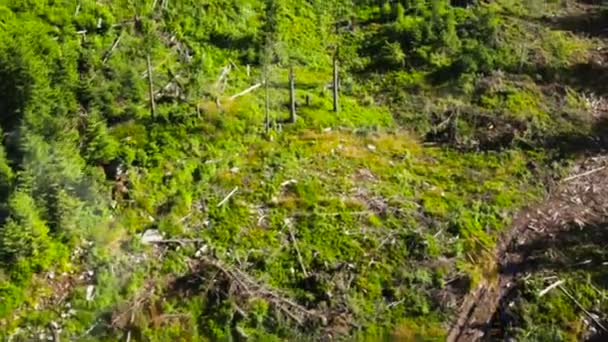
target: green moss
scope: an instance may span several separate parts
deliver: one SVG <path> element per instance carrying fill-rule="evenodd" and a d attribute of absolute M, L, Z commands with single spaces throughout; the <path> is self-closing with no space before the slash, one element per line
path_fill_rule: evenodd
<path fill-rule="evenodd" d="M 539 99 L 539 95 L 526 90 L 510 90 L 512 91 L 501 92 L 489 95 L 482 96 L 479 103 L 485 108 L 502 112 L 504 115 L 521 120 L 529 120 L 533 124 L 542 127 L 549 118 Z"/>
<path fill-rule="evenodd" d="M 405 320 L 398 325 L 392 333 L 391 337 L 396 340 L 405 341 L 442 341 L 446 338 L 447 334 L 443 327 L 440 325 L 429 322 L 418 320 Z"/>
<path fill-rule="evenodd" d="M 495 276 L 495 265 L 488 262 L 488 251 L 514 211 L 541 195 L 541 178 L 528 169 L 529 164 L 540 165 L 543 173 L 550 151 L 524 152 L 511 143 L 491 153 L 422 144 L 424 137 L 451 109 L 471 107 L 508 123 L 531 127 L 533 137 L 573 131 L 583 121 L 581 95 L 570 88 L 565 99 L 568 115 L 560 115 L 559 103 L 530 77 L 495 76 L 494 69 L 536 74 L 534 57 L 543 56 L 546 68 L 560 70 L 580 60 L 577 50 L 587 43 L 565 34 L 538 28 L 539 42 L 527 38 L 535 33 L 503 12 L 503 2 L 464 8 L 450 6 L 447 1 L 419 2 L 410 6 L 359 4 L 354 13 L 340 2 L 249 1 L 167 2 L 167 9 L 143 3 L 81 1 L 79 9 L 46 1 L 9 2 L 1 10 L 0 79 L 3 145 L 0 151 L 0 265 L 0 331 L 15 332 L 18 325 L 47 329 L 50 321 L 62 321 L 66 339 L 79 339 L 87 329 L 91 339 L 119 340 L 127 328 L 137 340 L 287 340 L 316 339 L 328 329 L 315 321 L 298 327 L 265 291 L 245 290 L 226 272 L 201 263 L 200 255 L 216 259 L 312 312 L 326 314 L 337 335 L 372 340 L 391 337 L 404 340 L 443 339 L 448 318 L 431 294 L 455 273 L 465 272 L 476 282 Z M 70 288 L 67 299 L 78 314 L 66 318 L 49 306 L 36 309 L 34 303 L 45 303 L 57 282 L 39 285 L 46 271 L 94 272 L 94 278 Z M 564 316 L 553 320 L 542 317 L 543 331 L 580 333 L 580 324 L 564 301 L 551 298 L 541 312 Z M 295 125 L 280 123 L 287 115 L 287 66 L 295 66 L 298 120 Z M 463 111 L 458 123 L 461 143 L 487 133 L 489 127 Z M 340 44 L 340 113 L 332 112 L 331 63 L 335 45 Z M 230 97 L 266 78 L 269 86 L 270 132 L 265 133 L 265 87 L 234 99 Z M 139 234 L 150 228 L 182 243 L 142 245 Z M 133 308 L 134 321 L 118 329 L 111 321 Z M 352 20 L 353 29 L 335 35 L 335 22 Z M 95 299 L 85 299 L 88 282 L 95 286 Z M 71 248 L 88 245 L 82 255 L 70 257 Z M 158 93 L 152 113 L 148 86 Z M 231 69 L 224 83 L 216 81 L 228 64 Z M 580 287 L 585 306 L 595 297 Z M 147 56 L 151 60 L 152 77 L 147 77 Z M 24 328 L 16 338 L 32 339 Z M 113 175 L 115 164 L 120 164 L 121 176 Z M 588 132 L 590 123 L 577 132 Z"/>

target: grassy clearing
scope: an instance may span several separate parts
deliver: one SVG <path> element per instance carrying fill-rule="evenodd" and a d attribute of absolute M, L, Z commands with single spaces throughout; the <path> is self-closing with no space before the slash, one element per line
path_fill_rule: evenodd
<path fill-rule="evenodd" d="M 454 275 L 475 278 L 474 267 L 483 257 L 483 249 L 492 249 L 494 236 L 507 224 L 511 212 L 540 194 L 540 187 L 527 164 L 538 157 L 521 151 L 462 153 L 447 149 L 422 147 L 413 135 L 401 129 L 341 129 L 323 130 L 293 127 L 269 141 L 249 134 L 221 135 L 198 147 L 193 146 L 193 138 L 164 142 L 165 137 L 149 131 L 146 146 L 163 145 L 173 162 L 147 165 L 146 173 L 132 169 L 130 199 L 117 203 L 123 213 L 114 224 L 113 230 L 139 234 L 147 229 L 159 229 L 168 239 L 201 238 L 213 255 L 228 265 L 239 265 L 251 275 L 315 310 L 330 312 L 342 306 L 348 307 L 349 321 L 365 322 L 365 333 L 380 333 L 393 324 L 401 324 L 395 334 L 427 334 L 426 330 L 415 331 L 411 323 L 400 323 L 407 317 L 429 320 L 434 335 L 448 313 L 440 309 L 440 303 L 431 293 Z M 229 334 L 230 322 L 259 334 L 265 331 L 286 338 L 271 322 L 278 319 L 263 299 L 250 299 L 242 309 L 255 312 L 257 306 L 266 307 L 255 322 L 234 317 L 226 322 L 227 326 L 211 327 L 208 322 L 225 321 L 236 309 L 227 298 L 220 301 L 193 297 L 173 298 L 165 295 L 170 278 L 189 275 L 197 249 L 190 245 L 166 249 L 141 247 L 137 237 L 126 241 L 118 257 L 107 249 L 108 236 L 96 241 L 97 250 L 98 294 L 93 304 L 83 301 L 84 292 L 76 291 L 70 298 L 74 310 L 92 313 L 74 322 L 73 331 L 79 331 L 96 320 L 98 311 L 117 310 L 144 294 L 150 302 L 164 298 L 160 306 L 161 316 L 185 315 L 183 319 L 168 319 L 161 324 L 169 330 L 162 334 L 151 328 L 154 318 L 142 307 L 135 324 L 147 338 L 160 340 L 181 335 L 196 336 L 212 331 L 216 339 Z M 15 322 L 44 326 L 59 317 L 49 311 L 43 315 L 16 317 Z M 240 189 L 223 207 L 216 206 L 235 186 Z M 196 317 L 201 305 L 218 307 Z M 139 294 L 151 286 L 159 292 Z M 298 252 L 288 232 L 288 226 L 294 235 Z M 142 260 L 139 267 L 132 264 L 133 258 Z M 159 263 L 156 258 L 159 252 L 164 256 Z M 191 305 L 199 305 L 199 309 L 186 309 Z"/>
<path fill-rule="evenodd" d="M 11 14 L 1 53 L 0 76 L 5 80 L 32 81 L 32 89 L 8 82 L 1 89 L 26 89 L 13 95 L 24 100 L 1 107 L 15 113 L 16 122 L 4 122 L 2 128 L 18 140 L 6 142 L 2 184 L 9 182 L 3 233 L 24 230 L 30 235 L 3 234 L 2 246 L 13 246 L 13 241 L 33 241 L 41 245 L 13 266 L 3 257 L 0 279 L 0 335 L 39 340 L 58 332 L 63 339 L 212 340 L 249 339 L 272 340 L 316 339 L 330 334 L 373 340 L 391 335 L 398 339 L 444 338 L 455 305 L 447 286 L 461 279 L 463 291 L 496 273 L 490 254 L 497 236 L 508 224 L 513 212 L 543 195 L 543 180 L 559 168 L 552 164 L 554 152 L 541 149 L 543 139 L 558 133 L 588 132 L 591 125 L 578 89 L 565 86 L 564 96 L 552 94 L 548 83 L 536 78 L 537 67 L 566 67 L 579 62 L 579 52 L 590 42 L 540 27 L 538 44 L 504 11 L 503 3 L 466 9 L 448 6 L 400 8 L 364 7 L 354 16 L 362 22 L 360 30 L 340 38 L 333 35 L 333 9 L 311 7 L 307 1 L 289 1 L 273 9 L 284 15 L 277 25 L 293 26 L 294 30 L 272 30 L 269 10 L 259 1 L 232 1 L 228 7 L 215 2 L 207 6 L 186 2 L 162 11 L 146 3 L 112 7 L 86 0 L 78 11 L 50 2 L 18 9 L 11 3 L 0 9 Z M 295 125 L 275 124 L 269 134 L 264 134 L 264 88 L 233 100 L 229 97 L 262 80 L 264 35 L 278 40 L 268 75 L 271 118 L 278 122 L 287 115 L 287 64 L 295 64 L 299 120 Z M 342 38 L 342 112 L 332 113 L 330 45 Z M 455 109 L 460 110 L 456 143 L 428 145 L 424 138 Z M 151 56 L 154 89 L 169 89 L 157 98 L 155 117 L 149 112 L 146 56 Z M 141 233 L 156 229 L 172 242 L 150 246 L 141 243 Z M 26 23 L 34 45 L 10 38 Z M 491 145 L 479 141 L 496 140 L 514 127 L 519 130 L 505 143 Z M 514 55 L 514 40 L 536 44 Z M 224 86 L 216 80 L 230 64 L 229 80 Z M 121 41 L 111 55 L 108 51 L 120 36 Z M 385 41 L 380 48 L 367 42 Z"/>

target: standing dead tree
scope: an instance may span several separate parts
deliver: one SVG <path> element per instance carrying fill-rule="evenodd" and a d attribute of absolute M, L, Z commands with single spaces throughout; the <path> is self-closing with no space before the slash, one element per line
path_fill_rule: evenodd
<path fill-rule="evenodd" d="M 295 78 L 293 66 L 291 66 L 289 70 L 289 84 L 290 106 L 290 115 L 289 122 L 291 123 L 295 123 L 296 121 L 296 113 L 295 92 Z"/>
<path fill-rule="evenodd" d="M 332 85 L 333 99 L 333 110 L 336 114 L 340 112 L 340 103 L 339 99 L 341 87 L 340 86 L 340 61 L 341 57 L 340 52 L 340 46 L 346 35 L 351 34 L 354 30 L 354 19 L 356 16 L 356 6 L 354 0 L 335 0 L 330 3 L 334 26 L 334 48 L 332 61 L 333 75 Z"/>
<path fill-rule="evenodd" d="M 265 114 L 265 131 L 268 135 L 272 124 L 270 116 L 271 106 L 270 84 L 272 77 L 273 64 L 281 59 L 280 49 L 278 49 L 279 44 L 278 25 L 278 12 L 280 5 L 280 1 L 276 0 L 265 0 L 265 11 L 264 15 L 266 20 L 263 30 L 264 36 L 264 45 L 262 46 L 261 57 L 263 75 L 262 76 L 265 87 L 265 104 L 264 108 Z"/>
<path fill-rule="evenodd" d="M 337 113 L 339 113 L 340 109 L 339 100 L 339 73 L 338 56 L 339 50 L 340 49 L 336 48 L 336 52 L 334 53 L 333 60 L 333 79 L 332 83 L 333 99 L 333 111 Z"/>
<path fill-rule="evenodd" d="M 270 101 L 269 76 L 269 67 L 268 65 L 264 65 L 264 77 L 265 99 L 265 108 L 264 106 L 265 114 L 265 122 L 264 124 L 265 128 L 265 132 L 267 135 L 270 131 Z"/>
<path fill-rule="evenodd" d="M 148 72 L 149 90 L 150 106 L 152 118 L 156 116 L 155 96 L 153 84 L 153 77 L 150 56 L 148 53 L 147 58 L 147 68 Z"/>

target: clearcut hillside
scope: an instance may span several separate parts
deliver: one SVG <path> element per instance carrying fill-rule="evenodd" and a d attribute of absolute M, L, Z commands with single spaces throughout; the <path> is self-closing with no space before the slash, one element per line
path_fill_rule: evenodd
<path fill-rule="evenodd" d="M 501 271 L 493 253 L 500 235 L 509 229 L 516 212 L 541 200 L 574 161 L 604 148 L 607 78 L 605 40 L 606 9 L 600 3 L 528 0 L 471 1 L 271 0 L 0 0 L 0 336 L 10 340 L 148 341 L 341 340 L 445 340 L 460 311 L 461 300 L 480 283 L 497 280 Z M 586 336 L 580 307 L 556 291 L 550 294 L 561 310 L 533 295 L 548 284 L 536 278 L 524 307 L 509 332 L 519 338 L 551 336 L 574 340 Z M 606 283 L 599 282 L 585 297 L 605 308 Z M 605 309 L 597 319 L 606 322 Z"/>

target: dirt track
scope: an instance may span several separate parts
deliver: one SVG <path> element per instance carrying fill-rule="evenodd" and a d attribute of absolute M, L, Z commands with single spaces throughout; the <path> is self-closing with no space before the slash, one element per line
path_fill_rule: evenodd
<path fill-rule="evenodd" d="M 571 175 L 552 188 L 543 201 L 520 212 L 515 218 L 511 227 L 499 240 L 494 252 L 498 271 L 498 275 L 492 279 L 486 279 L 463 299 L 458 316 L 449 333 L 447 341 L 451 342 L 464 341 L 503 340 L 506 322 L 501 321 L 503 309 L 511 303 L 513 290 L 518 280 L 533 270 L 534 266 L 535 241 L 553 241 L 561 233 L 584 229 L 608 222 L 608 153 L 605 149 L 608 145 L 606 122 L 608 115 L 608 102 L 604 96 L 608 93 L 605 80 L 593 77 L 586 80 L 591 84 L 584 84 L 599 95 L 600 102 L 594 104 L 591 111 L 597 121 L 597 138 L 591 146 L 571 146 L 574 150 L 587 153 L 587 157 L 582 157 L 571 170 Z M 603 69 L 608 62 L 608 31 L 602 17 L 598 15 L 605 8 L 605 3 L 601 1 L 569 1 L 566 10 L 558 17 L 550 18 L 548 22 L 554 29 L 569 31 L 577 35 L 597 37 L 602 45 L 592 52 L 590 58 L 590 65 L 600 65 Z"/>
<path fill-rule="evenodd" d="M 574 226 L 581 230 L 586 226 L 608 221 L 608 155 L 585 158 L 572 169 L 572 176 L 566 178 L 539 204 L 523 211 L 516 217 L 511 230 L 500 239 L 495 251 L 499 275 L 494 281 L 487 279 L 465 298 L 460 309 L 460 314 L 448 336 L 448 341 L 476 341 L 499 338 L 490 328 L 494 325 L 501 325 L 501 322 L 493 322 L 494 316 L 499 318 L 502 304 L 508 305 L 509 293 L 518 278 L 526 274 L 529 266 L 527 259 L 533 251 L 526 243 L 531 240 L 544 239 L 553 239 L 557 234 Z"/>

